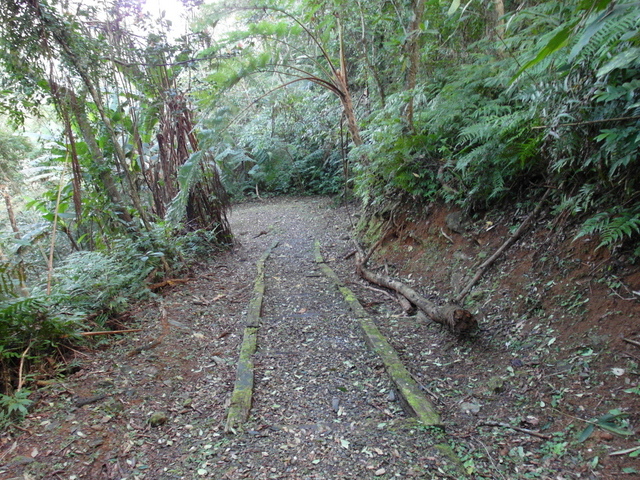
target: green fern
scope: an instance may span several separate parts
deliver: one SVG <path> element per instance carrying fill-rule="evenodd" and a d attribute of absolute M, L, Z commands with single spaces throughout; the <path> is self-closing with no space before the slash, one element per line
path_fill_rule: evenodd
<path fill-rule="evenodd" d="M 9 321 L 14 321 L 18 318 L 25 315 L 31 315 L 46 308 L 45 303 L 42 298 L 34 297 L 19 297 L 0 303 L 0 319 L 5 324 Z"/>
<path fill-rule="evenodd" d="M 636 213 L 635 215 L 624 215 L 611 219 L 609 223 L 601 230 L 601 242 L 599 247 L 606 246 L 610 246 L 617 243 L 626 238 L 630 238 L 636 234 L 640 233 L 640 214 Z"/>
<path fill-rule="evenodd" d="M 586 221 L 577 235 L 574 240 L 584 236 L 596 234 L 599 235 L 601 241 L 597 248 L 605 247 L 609 248 L 626 240 L 628 240 L 640 234 L 640 208 L 626 209 L 615 207 L 607 211 L 598 213 Z"/>

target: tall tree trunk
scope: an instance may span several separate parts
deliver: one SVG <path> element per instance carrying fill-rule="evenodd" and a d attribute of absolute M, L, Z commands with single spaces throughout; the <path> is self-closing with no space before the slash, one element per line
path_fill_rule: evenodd
<path fill-rule="evenodd" d="M 84 141 L 87 145 L 91 154 L 92 160 L 98 168 L 100 178 L 109 199 L 116 207 L 116 212 L 119 217 L 126 222 L 131 223 L 132 219 L 129 213 L 123 204 L 122 198 L 104 158 L 102 151 L 98 144 L 84 109 L 73 90 L 63 87 L 51 82 L 51 88 L 55 96 L 66 99 Z M 55 92 L 60 92 L 57 96 Z"/>
<path fill-rule="evenodd" d="M 0 185 L 0 191 L 4 199 L 8 217 L 13 232 L 16 238 L 20 240 L 20 232 L 16 221 L 15 214 L 13 209 L 11 197 L 4 185 Z"/>
<path fill-rule="evenodd" d="M 413 12 L 409 32 L 409 40 L 407 46 L 407 50 L 409 61 L 409 65 L 406 78 L 406 90 L 412 90 L 416 87 L 417 81 L 417 74 L 419 69 L 420 53 L 420 24 L 424 15 L 425 5 L 425 0 L 414 0 L 413 5 Z M 408 126 L 412 132 L 415 130 L 413 121 L 414 115 L 414 95 L 412 94 L 406 107 L 405 116 Z"/>

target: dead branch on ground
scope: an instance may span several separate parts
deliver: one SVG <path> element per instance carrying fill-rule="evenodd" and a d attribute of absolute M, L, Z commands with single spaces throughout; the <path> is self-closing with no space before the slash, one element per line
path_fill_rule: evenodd
<path fill-rule="evenodd" d="M 492 426 L 506 428 L 510 429 L 546 440 L 550 440 L 551 436 L 545 435 L 532 430 L 510 425 L 505 423 L 499 422 L 483 422 L 478 424 L 478 426 Z"/>
<path fill-rule="evenodd" d="M 399 293 L 421 310 L 432 320 L 447 327 L 453 332 L 457 334 L 462 334 L 470 332 L 477 327 L 477 323 L 472 314 L 459 306 L 455 305 L 448 305 L 441 307 L 436 305 L 421 295 L 416 291 L 399 281 L 387 275 L 379 274 L 367 269 L 362 263 L 358 263 L 357 268 L 358 274 L 368 281 L 391 289 Z"/>
<path fill-rule="evenodd" d="M 193 279 L 185 278 L 187 279 L 169 279 L 156 283 L 150 285 L 147 287 L 151 290 L 155 290 L 169 286 L 173 287 L 173 286 L 189 282 L 189 281 Z"/>
<path fill-rule="evenodd" d="M 479 269 L 475 275 L 458 295 L 455 299 L 456 303 L 461 303 L 473 287 L 486 272 L 490 268 L 500 255 L 519 239 L 521 235 L 525 232 L 529 225 L 538 214 L 542 208 L 543 204 L 552 188 L 548 188 L 531 214 L 524 220 L 520 226 L 496 251 L 493 255 L 480 265 Z"/>
<path fill-rule="evenodd" d="M 117 334 L 130 333 L 139 332 L 143 330 L 144 329 L 138 328 L 136 329 L 115 330 L 107 331 L 84 332 L 82 332 L 78 333 L 82 336 L 89 336 L 110 335 Z"/>
<path fill-rule="evenodd" d="M 637 347 L 640 347 L 640 342 L 622 337 L 621 339 L 625 342 L 626 342 Z"/>
<path fill-rule="evenodd" d="M 161 344 L 164 339 L 169 332 L 169 323 L 167 317 L 167 313 L 165 308 L 162 303 L 160 306 L 160 321 L 161 331 L 159 336 L 154 340 L 150 343 L 136 348 L 132 350 L 127 353 L 127 357 L 131 357 L 141 353 L 143 351 L 152 349 Z"/>

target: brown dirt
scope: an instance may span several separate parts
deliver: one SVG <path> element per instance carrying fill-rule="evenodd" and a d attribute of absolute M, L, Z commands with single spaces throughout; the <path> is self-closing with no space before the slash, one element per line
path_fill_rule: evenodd
<path fill-rule="evenodd" d="M 640 349 L 621 339 L 640 340 L 640 272 L 598 250 L 593 239 L 575 241 L 548 230 L 544 219 L 507 252 L 472 291 L 465 306 L 478 314 L 482 329 L 471 338 L 459 340 L 431 322 L 405 315 L 387 293 L 375 291 L 354 275 L 351 253 L 349 212 L 324 198 L 277 199 L 235 207 L 231 222 L 239 244 L 231 252 L 203 261 L 188 283 L 166 288 L 156 300 L 133 310 L 131 327 L 142 326 L 143 332 L 105 339 L 78 355 L 78 372 L 35 392 L 36 403 L 23 423 L 0 435 L 0 479 L 147 479 L 238 478 L 323 479 L 362 478 L 594 479 L 639 478 L 638 458 L 610 453 L 637 446 L 640 415 L 639 373 Z M 464 235 L 446 229 L 446 209 L 440 208 L 405 222 L 373 259 L 372 265 L 386 263 L 388 271 L 437 302 L 452 297 L 474 273 L 474 265 L 492 253 L 522 216 L 475 220 Z M 443 415 L 447 434 L 421 427 L 405 416 L 378 359 L 365 348 L 361 332 L 340 298 L 313 263 L 313 241 L 321 242 L 324 256 L 364 304 Z M 235 364 L 258 258 L 276 237 L 281 241 L 266 264 L 267 286 L 256 363 L 256 387 L 251 417 L 243 432 L 224 433 L 226 407 L 235 380 Z M 615 408 L 626 416 L 597 428 L 584 442 L 577 438 L 587 426 Z M 481 425 L 487 422 L 498 422 L 537 431 L 550 439 L 546 440 L 508 428 Z M 155 348 L 136 351 L 160 337 L 161 341 Z M 148 421 L 157 412 L 158 427 Z"/>

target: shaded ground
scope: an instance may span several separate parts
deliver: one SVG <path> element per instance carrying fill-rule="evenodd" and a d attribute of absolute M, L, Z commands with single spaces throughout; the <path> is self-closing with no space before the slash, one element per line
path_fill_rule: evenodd
<path fill-rule="evenodd" d="M 637 275 L 621 268 L 618 275 L 602 277 L 596 268 L 607 258 L 593 256 L 593 244 L 569 243 L 545 233 L 543 225 L 516 245 L 474 290 L 466 305 L 480 316 L 482 330 L 472 338 L 460 341 L 430 322 L 405 314 L 387 293 L 374 290 L 352 274 L 349 212 L 322 198 L 276 200 L 236 206 L 231 221 L 239 246 L 195 270 L 188 283 L 167 288 L 155 302 L 137 307 L 130 326 L 141 325 L 143 332 L 106 340 L 100 350 L 78 353 L 78 372 L 39 390 L 36 404 L 21 427 L 0 435 L 0 479 L 147 479 L 238 478 L 326 479 L 359 478 L 565 478 L 639 478 L 638 458 L 610 453 L 638 446 L 640 349 L 619 338 L 640 340 Z M 460 288 L 478 260 L 490 255 L 504 238 L 512 219 L 482 219 L 460 233 L 448 229 L 444 210 L 404 223 L 373 260 L 434 299 Z M 441 410 L 447 434 L 422 427 L 405 416 L 379 360 L 365 348 L 358 324 L 313 261 L 313 243 L 320 240 L 324 257 L 358 295 L 411 371 Z M 266 293 L 256 358 L 256 389 L 251 417 L 244 431 L 233 434 L 224 433 L 226 408 L 235 378 L 235 364 L 255 274 L 255 262 L 275 238 L 281 241 L 266 262 Z M 492 421 L 539 432 L 545 439 L 508 428 L 481 425 Z M 624 414 L 608 421 L 602 417 L 615 408 Z M 588 426 L 599 421 L 588 439 L 579 438 Z"/>

